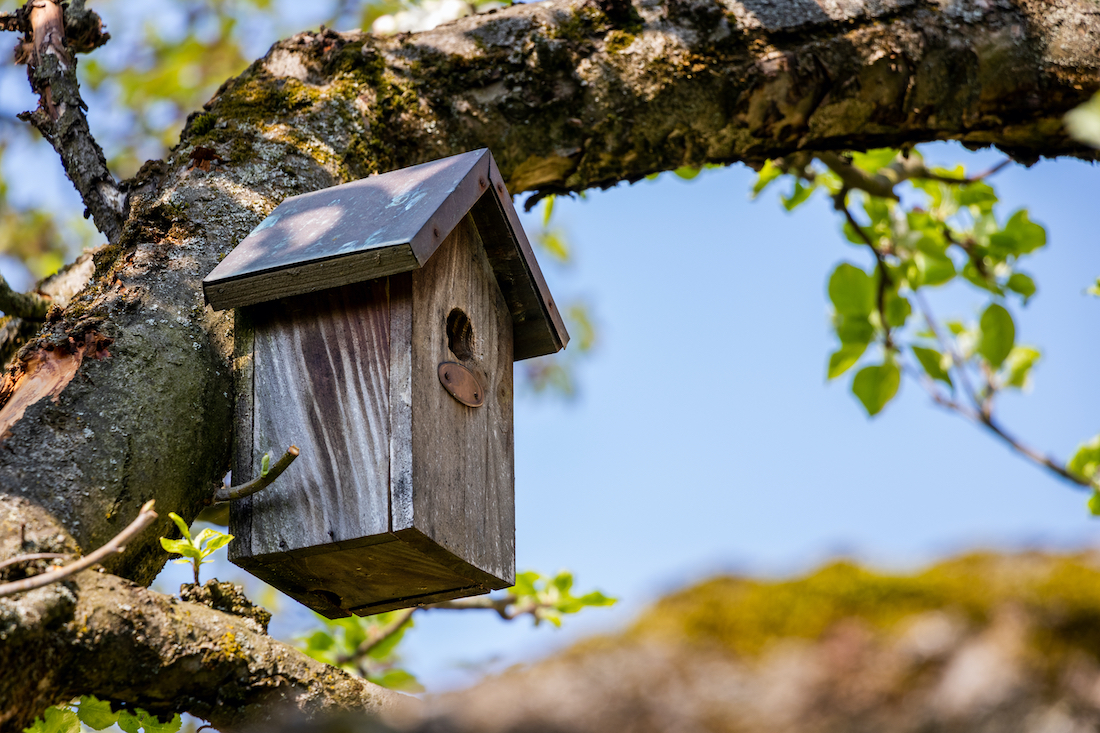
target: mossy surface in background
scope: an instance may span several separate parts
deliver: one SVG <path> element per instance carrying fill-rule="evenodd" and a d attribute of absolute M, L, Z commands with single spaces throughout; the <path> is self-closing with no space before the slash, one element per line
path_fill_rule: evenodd
<path fill-rule="evenodd" d="M 649 609 L 624 636 L 627 641 L 650 639 L 723 648 L 737 655 L 754 656 L 781 638 L 817 639 L 841 620 L 857 618 L 873 629 L 888 631 L 909 616 L 938 609 L 958 615 L 977 626 L 987 623 L 998 611 L 1012 609 L 1029 617 L 1034 647 L 1046 654 L 1075 648 L 1095 658 L 1100 657 L 1100 557 L 1092 553 L 1061 556 L 1033 553 L 1006 555 L 981 553 L 948 560 L 913 575 L 891 575 L 874 572 L 847 561 L 832 563 L 807 576 L 783 582 L 731 577 L 715 578 L 666 597 Z"/>

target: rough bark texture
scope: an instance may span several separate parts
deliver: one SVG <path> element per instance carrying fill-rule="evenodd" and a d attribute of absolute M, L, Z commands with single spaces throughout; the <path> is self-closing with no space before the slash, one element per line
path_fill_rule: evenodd
<path fill-rule="evenodd" d="M 305 33 L 278 44 L 190 119 L 179 145 L 166 161 L 151 162 L 125 187 L 131 204 L 120 236 L 95 254 L 96 270 L 84 290 L 50 315 L 42 332 L 21 350 L 22 358 L 94 331 L 112 342 L 107 358 L 85 361 L 60 395 L 31 404 L 0 447 L 0 559 L 25 552 L 87 551 L 110 539 L 152 497 L 161 511 L 194 517 L 228 466 L 231 426 L 231 313 L 212 313 L 203 303 L 199 282 L 275 205 L 290 195 L 481 146 L 490 146 L 513 191 L 580 191 L 686 165 L 761 160 L 803 149 L 859 148 L 952 138 L 970 145 L 998 145 L 1026 162 L 1040 155 L 1089 155 L 1065 136 L 1060 116 L 1100 87 L 1100 17 L 1093 2 L 860 0 L 677 0 L 629 3 L 591 0 L 549 0 L 464 19 L 425 33 L 381 39 L 357 33 Z M 107 577 L 75 583 L 0 604 L 9 639 L 36 640 L 50 649 L 48 665 L 9 640 L 0 645 L 0 681 L 0 706 L 12 727 L 29 721 L 45 705 L 84 691 L 161 710 L 208 710 L 220 685 L 200 667 L 188 676 L 168 675 L 156 690 L 120 685 L 121 665 L 106 646 L 89 653 L 75 631 L 82 608 L 132 606 L 127 624 L 109 633 L 148 654 L 145 670 L 157 670 L 180 635 L 169 600 Z M 167 559 L 156 540 L 172 528 L 164 519 L 108 565 L 108 571 L 146 586 Z M 270 685 L 247 675 L 235 684 L 233 701 L 250 711 L 271 694 Z M 190 628 L 203 639 L 229 619 L 200 614 Z M 332 694 L 332 705 L 354 707 L 361 699 Z M 79 664 L 79 682 L 62 671 Z M 205 697 L 193 684 L 210 684 Z"/>

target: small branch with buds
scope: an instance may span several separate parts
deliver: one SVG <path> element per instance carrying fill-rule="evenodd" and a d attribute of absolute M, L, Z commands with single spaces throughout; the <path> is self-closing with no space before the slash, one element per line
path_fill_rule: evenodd
<path fill-rule="evenodd" d="M 137 518 L 106 544 L 84 557 L 68 565 L 20 580 L 0 585 L 0 598 L 53 584 L 100 562 L 111 555 L 125 551 L 128 542 L 152 523 L 158 516 L 153 509 L 154 501 L 150 500 L 142 508 Z M 12 562 L 31 559 L 30 555 L 13 558 Z"/>
<path fill-rule="evenodd" d="M 215 493 L 214 502 L 226 502 L 240 499 L 265 489 L 281 475 L 300 454 L 299 448 L 292 445 L 287 450 L 285 454 L 268 470 L 255 479 L 244 484 L 232 487 L 221 487 Z"/>

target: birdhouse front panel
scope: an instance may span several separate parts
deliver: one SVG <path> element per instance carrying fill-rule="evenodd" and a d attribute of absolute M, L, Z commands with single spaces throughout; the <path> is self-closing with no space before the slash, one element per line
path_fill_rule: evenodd
<path fill-rule="evenodd" d="M 258 475 L 265 451 L 276 457 L 290 445 L 299 446 L 299 458 L 270 486 L 230 506 L 230 560 L 327 617 L 363 615 L 486 592 L 513 585 L 515 574 L 513 395 L 512 361 L 555 352 L 569 340 L 491 155 L 484 149 L 286 200 L 203 281 L 208 300 L 215 307 L 235 307 L 236 418 L 234 476 L 238 484 Z"/>

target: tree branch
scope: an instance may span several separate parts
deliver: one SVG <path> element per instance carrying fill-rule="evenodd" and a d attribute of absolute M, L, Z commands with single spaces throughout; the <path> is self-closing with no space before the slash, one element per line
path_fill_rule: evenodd
<path fill-rule="evenodd" d="M 1071 472 L 1061 463 L 1021 442 L 1009 433 L 994 420 L 987 400 L 983 400 L 974 389 L 968 375 L 964 361 L 944 335 L 921 293 L 914 291 L 913 296 L 926 322 L 943 351 L 951 357 L 955 373 L 962 385 L 964 391 L 974 403 L 975 409 L 971 410 L 941 394 L 924 374 L 924 379 L 918 380 L 936 403 L 985 428 L 1016 452 L 1052 472 L 1059 477 L 1080 487 L 1096 489 L 1095 483 Z"/>
<path fill-rule="evenodd" d="M 13 557 L 0 562 L 0 569 L 16 564 L 41 560 L 61 559 L 69 556 L 63 553 L 32 553 L 24 555 Z"/>
<path fill-rule="evenodd" d="M 5 279 L 0 274 L 0 309 L 4 314 L 37 321 L 44 320 L 52 300 L 37 293 L 20 293 L 12 289 Z"/>
<path fill-rule="evenodd" d="M 108 169 L 103 151 L 93 137 L 84 112 L 87 108 L 81 97 L 76 72 L 76 61 L 66 44 L 66 26 L 63 9 L 57 0 L 27 0 L 29 26 L 25 42 L 17 54 L 17 61 L 28 64 L 28 76 L 32 90 L 41 97 L 38 110 L 19 114 L 20 119 L 30 123 L 49 141 L 59 155 L 66 173 L 82 197 L 86 208 L 86 216 L 91 216 L 97 227 L 112 242 L 118 241 L 128 209 L 127 198 Z M 83 12 L 83 4 L 79 3 L 79 10 Z"/>
<path fill-rule="evenodd" d="M 84 557 L 68 565 L 20 580 L 0 585 L 0 598 L 46 586 L 58 582 L 100 562 L 108 556 L 125 551 L 128 541 L 143 530 L 157 518 L 157 513 L 153 511 L 154 500 L 150 500 L 142 508 L 137 518 L 108 543 Z"/>
<path fill-rule="evenodd" d="M 293 445 L 288 448 L 286 452 L 270 469 L 267 473 L 247 483 L 233 487 L 220 487 L 215 491 L 214 502 L 226 502 L 243 498 L 258 492 L 272 484 L 290 465 L 299 456 L 299 449 Z"/>
<path fill-rule="evenodd" d="M 15 599 L 0 599 L 0 619 L 4 619 L 6 638 L 0 646 L 0 669 L 21 671 L 0 675 L 0 730 L 22 730 L 46 707 L 89 692 L 105 700 L 143 708 L 158 715 L 189 711 L 223 730 L 275 720 L 295 711 L 309 716 L 342 711 L 373 712 L 400 705 L 409 699 L 315 660 L 259 631 L 254 621 L 147 590 L 110 574 L 86 571 L 75 576 L 71 590 L 62 584 L 42 588 Z"/>

